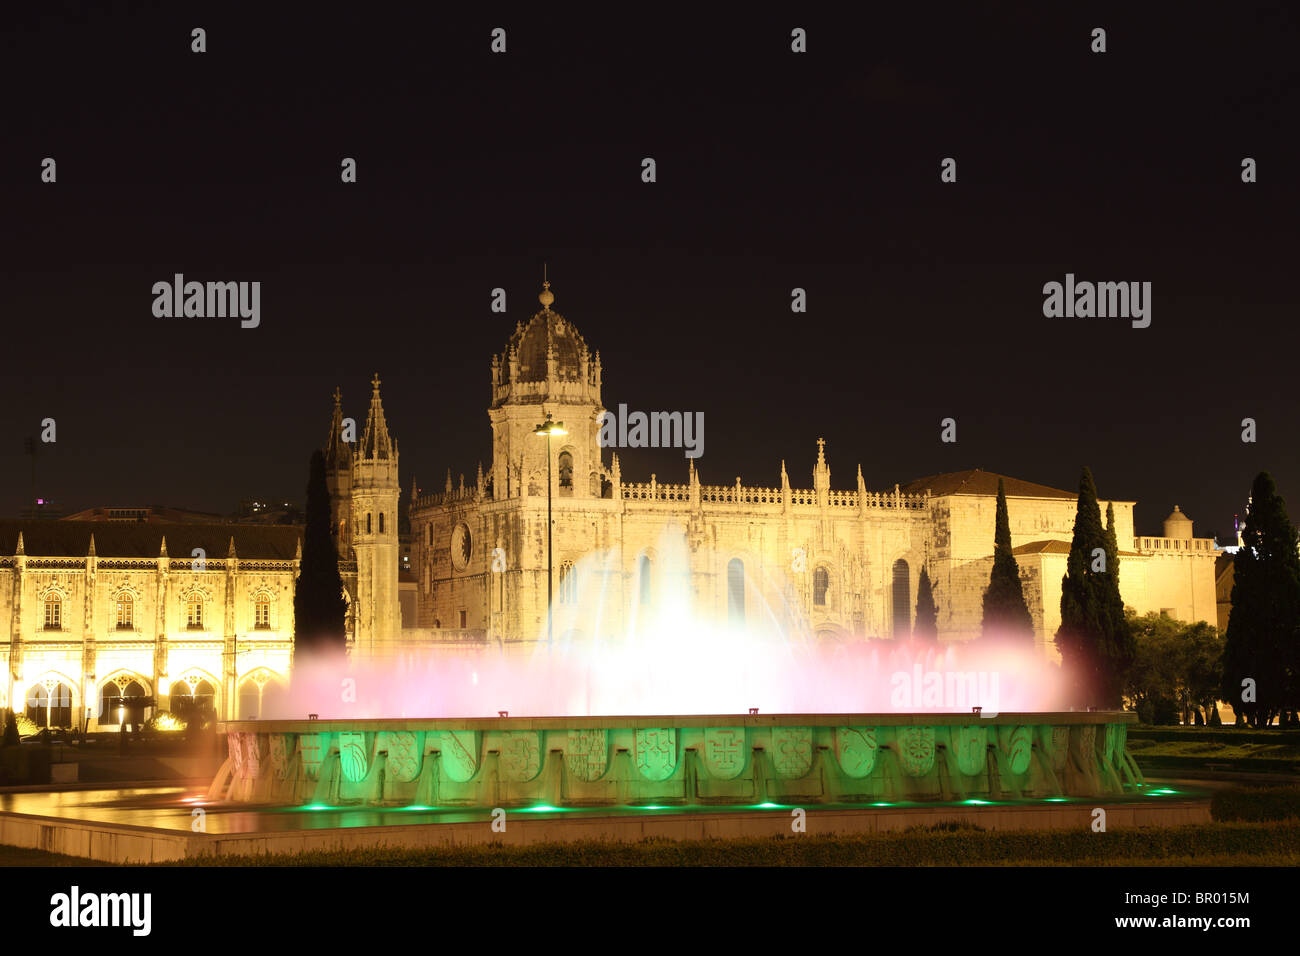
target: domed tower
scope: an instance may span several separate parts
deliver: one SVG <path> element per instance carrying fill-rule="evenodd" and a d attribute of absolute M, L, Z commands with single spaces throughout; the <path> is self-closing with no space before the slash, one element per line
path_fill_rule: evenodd
<path fill-rule="evenodd" d="M 340 391 L 336 388 L 334 395 L 334 407 L 328 438 L 323 450 L 325 459 L 326 477 L 330 497 L 331 519 L 331 533 L 334 538 L 340 559 L 351 560 L 352 537 L 351 505 L 352 451 L 350 442 L 356 440 L 349 432 L 343 416 Z"/>
<path fill-rule="evenodd" d="M 546 494 L 547 442 L 534 433 L 549 412 L 555 421 L 563 422 L 568 434 L 551 440 L 553 493 L 557 497 L 600 498 L 607 484 L 607 474 L 598 440 L 600 415 L 605 411 L 601 399 L 601 367 L 598 353 L 593 357 L 575 326 L 551 308 L 556 298 L 545 280 L 539 298 L 542 308 L 526 323 L 519 323 L 502 353 L 492 358 L 492 402 L 489 413 L 493 431 L 492 498 L 499 499 Z"/>
<path fill-rule="evenodd" d="M 398 503 L 400 492 L 397 442 L 390 440 L 380 396 L 380 380 L 377 373 L 372 381 L 373 390 L 367 420 L 360 443 L 353 455 L 351 485 L 352 511 L 352 546 L 357 562 L 357 644 L 366 650 L 377 640 L 390 640 L 398 636 L 401 622 L 398 589 L 399 556 Z"/>
<path fill-rule="evenodd" d="M 1168 538 L 1189 539 L 1193 537 L 1193 522 L 1180 509 L 1176 504 L 1173 511 L 1163 522 L 1164 537 Z"/>

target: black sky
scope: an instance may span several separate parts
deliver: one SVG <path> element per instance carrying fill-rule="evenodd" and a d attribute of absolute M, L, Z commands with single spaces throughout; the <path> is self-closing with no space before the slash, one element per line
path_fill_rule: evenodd
<path fill-rule="evenodd" d="M 236 11 L 228 5 L 116 4 L 10 11 L 0 44 L 0 274 L 4 399 L 0 406 L 0 513 L 16 514 L 31 494 L 23 440 L 53 416 L 59 441 L 42 449 L 40 492 L 67 507 L 163 504 L 229 513 L 246 496 L 301 498 L 310 449 L 324 440 L 334 385 L 342 386 L 347 413 L 363 420 L 371 373 L 380 372 L 388 421 L 401 446 L 403 480 L 431 488 L 489 458 L 488 368 L 516 323 L 535 311 L 543 261 L 549 262 L 556 306 L 603 355 L 606 405 L 705 412 L 704 482 L 776 485 L 783 457 L 795 486 L 809 486 L 818 436 L 825 436 L 834 487 L 853 487 L 858 462 L 873 489 L 941 471 L 980 467 L 1071 489 L 1088 463 L 1104 496 L 1138 500 L 1138 530 L 1154 534 L 1174 503 L 1224 542 L 1256 471 L 1267 467 L 1300 513 L 1295 323 L 1300 99 L 1297 15 L 1282 5 L 1093 5 L 1059 13 L 1045 4 L 980 4 L 977 11 L 923 5 L 915 13 L 638 7 L 519 12 L 377 7 Z M 1138 331 L 1122 320 L 1044 319 L 1041 288 L 1069 272 L 1083 279 L 1153 282 L 1153 325 Z M 178 272 L 197 280 L 261 280 L 262 327 L 244 331 L 236 320 L 153 318 L 151 285 Z M 681 452 L 622 451 L 625 479 L 685 480 Z M 342 157 L 358 159 L 358 184 L 339 183 Z M 789 312 L 793 286 L 808 289 L 808 314 Z M 508 314 L 489 312 L 491 288 L 508 290 Z M 958 443 L 940 444 L 939 421 L 957 418 Z M 808 30 L 808 54 L 789 52 L 792 27 Z M 38 181 L 43 157 L 58 160 L 58 184 Z M 944 156 L 958 159 L 958 183 L 938 181 Z M 1242 157 L 1258 160 L 1259 183 L 1240 182 Z M 488 52 L 494 26 L 507 29 L 508 53 Z M 1108 53 L 1088 51 L 1094 26 L 1107 28 Z M 207 29 L 208 53 L 190 53 L 192 27 Z M 1240 420 L 1258 420 L 1258 444 L 1242 444 Z M 658 161 L 658 183 L 640 182 L 644 156 Z"/>

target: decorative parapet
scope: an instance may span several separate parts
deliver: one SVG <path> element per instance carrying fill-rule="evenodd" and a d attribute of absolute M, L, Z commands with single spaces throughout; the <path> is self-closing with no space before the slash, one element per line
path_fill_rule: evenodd
<path fill-rule="evenodd" d="M 928 505 L 928 496 L 924 494 L 877 492 L 860 493 L 854 490 L 833 491 L 828 492 L 827 507 L 834 509 L 856 509 L 862 507 L 886 510 L 925 511 Z M 699 485 L 699 501 L 705 505 L 784 505 L 783 488 L 751 487 L 738 485 Z M 644 483 L 628 482 L 622 483 L 622 498 L 626 501 L 690 502 L 691 486 L 686 484 L 664 484 L 653 481 Z M 788 489 L 789 503 L 797 507 L 819 507 L 816 491 L 811 489 Z"/>
<path fill-rule="evenodd" d="M 1141 553 L 1197 552 L 1213 556 L 1216 552 L 1214 538 L 1186 538 L 1149 537 L 1143 536 L 1134 538 L 1134 550 Z"/>

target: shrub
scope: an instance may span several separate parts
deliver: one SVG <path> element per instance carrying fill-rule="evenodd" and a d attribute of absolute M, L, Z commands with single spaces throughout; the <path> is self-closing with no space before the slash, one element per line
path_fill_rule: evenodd
<path fill-rule="evenodd" d="M 186 721 L 168 711 L 158 711 L 144 725 L 144 731 L 171 733 L 184 731 L 187 725 Z"/>
<path fill-rule="evenodd" d="M 1211 800 L 1211 814 L 1215 821 L 1242 821 L 1255 822 L 1300 819 L 1300 786 L 1248 789 L 1236 789 L 1216 791 Z"/>
<path fill-rule="evenodd" d="M 36 734 L 40 729 L 32 719 L 24 714 L 15 714 L 17 730 L 20 737 L 26 737 Z"/>

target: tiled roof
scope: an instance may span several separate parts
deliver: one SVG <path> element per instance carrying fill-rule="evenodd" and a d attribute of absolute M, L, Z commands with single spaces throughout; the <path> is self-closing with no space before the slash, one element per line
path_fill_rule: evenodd
<path fill-rule="evenodd" d="M 1071 543 L 1060 539 L 1045 539 L 1020 545 L 1012 549 L 1013 555 L 1021 555 L 1045 553 L 1069 555 Z M 1134 557 L 1141 556 L 1136 552 L 1121 550 L 1117 553 L 1122 557 Z"/>
<path fill-rule="evenodd" d="M 162 539 L 166 535 L 168 555 L 188 559 L 196 548 L 202 548 L 208 559 L 225 559 L 233 536 L 238 557 L 248 559 L 293 560 L 301 532 L 299 527 L 234 524 L 182 524 L 98 522 L 94 521 L 0 520 L 0 555 L 15 555 L 19 531 L 23 536 L 25 553 L 30 556 L 51 557 L 83 557 L 88 553 L 90 537 L 94 535 L 96 555 L 101 558 L 155 558 L 159 556 Z"/>
<path fill-rule="evenodd" d="M 1076 499 L 1077 493 L 977 469 L 939 474 L 915 480 L 901 487 L 901 491 L 912 493 L 924 493 L 928 488 L 933 496 L 956 495 L 973 495 L 996 497 L 999 478 L 1003 480 L 1006 494 L 1011 497 L 1065 498 Z"/>

